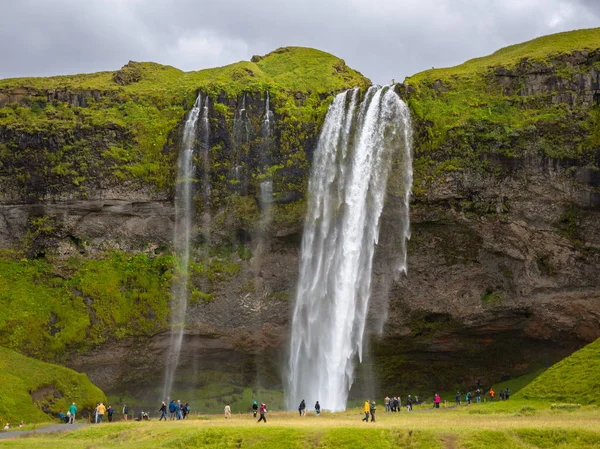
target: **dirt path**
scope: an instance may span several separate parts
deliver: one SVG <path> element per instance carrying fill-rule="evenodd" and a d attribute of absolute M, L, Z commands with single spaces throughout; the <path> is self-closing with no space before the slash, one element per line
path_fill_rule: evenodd
<path fill-rule="evenodd" d="M 68 431 L 75 430 L 88 425 L 89 424 L 80 423 L 82 424 L 59 424 L 43 427 L 34 431 L 18 431 L 0 432 L 0 440 L 16 438 L 23 436 L 27 436 L 35 434 L 44 434 L 49 433 L 64 432 Z"/>

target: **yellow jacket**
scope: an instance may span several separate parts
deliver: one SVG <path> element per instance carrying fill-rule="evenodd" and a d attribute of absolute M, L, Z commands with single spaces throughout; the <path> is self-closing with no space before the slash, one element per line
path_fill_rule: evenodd
<path fill-rule="evenodd" d="M 106 407 L 102 404 L 101 403 L 98 407 L 98 414 L 100 415 L 104 415 L 106 411 Z"/>
<path fill-rule="evenodd" d="M 369 413 L 370 411 L 370 406 L 368 401 L 365 401 L 364 406 L 364 411 L 365 413 Z"/>

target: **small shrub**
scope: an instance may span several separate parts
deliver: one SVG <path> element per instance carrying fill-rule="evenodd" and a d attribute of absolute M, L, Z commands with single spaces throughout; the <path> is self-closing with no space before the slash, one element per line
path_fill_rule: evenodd
<path fill-rule="evenodd" d="M 563 410 L 572 411 L 580 408 L 581 406 L 580 404 L 562 403 L 554 403 L 550 406 L 552 410 Z"/>
<path fill-rule="evenodd" d="M 516 416 L 529 416 L 533 415 L 537 412 L 536 409 L 530 406 L 526 405 L 524 405 L 519 409 L 515 415 Z"/>

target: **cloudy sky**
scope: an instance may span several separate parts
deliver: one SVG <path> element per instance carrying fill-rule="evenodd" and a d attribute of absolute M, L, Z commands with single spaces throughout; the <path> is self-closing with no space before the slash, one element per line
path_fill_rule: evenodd
<path fill-rule="evenodd" d="M 1 0 L 0 53 L 0 77 L 55 75 L 117 69 L 129 60 L 152 61 L 175 66 L 184 70 L 196 70 L 248 59 L 255 54 L 264 54 L 278 47 L 291 45 L 315 47 L 335 54 L 376 82 L 385 83 L 428 68 L 455 65 L 467 59 L 488 54 L 501 47 L 559 31 L 600 26 L 600 0 Z"/>

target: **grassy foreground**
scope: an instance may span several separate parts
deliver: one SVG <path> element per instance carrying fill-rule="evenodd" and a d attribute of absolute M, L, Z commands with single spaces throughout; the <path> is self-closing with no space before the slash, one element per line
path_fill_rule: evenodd
<path fill-rule="evenodd" d="M 324 414 L 318 418 L 312 415 L 301 418 L 294 413 L 268 413 L 268 424 L 258 423 L 249 415 L 235 415 L 230 421 L 215 415 L 180 422 L 159 422 L 155 420 L 145 423 L 117 423 L 86 427 L 73 432 L 0 441 L 0 448 L 59 447 L 63 449 L 119 447 L 150 448 L 278 448 L 418 448 L 592 448 L 600 446 L 600 409 L 592 406 L 577 409 L 555 408 L 549 402 L 511 401 L 501 403 L 488 403 L 453 409 L 432 410 L 425 407 L 414 412 L 388 413 L 378 412 L 377 423 L 362 423 L 360 411 L 356 409 L 344 413 Z"/>

